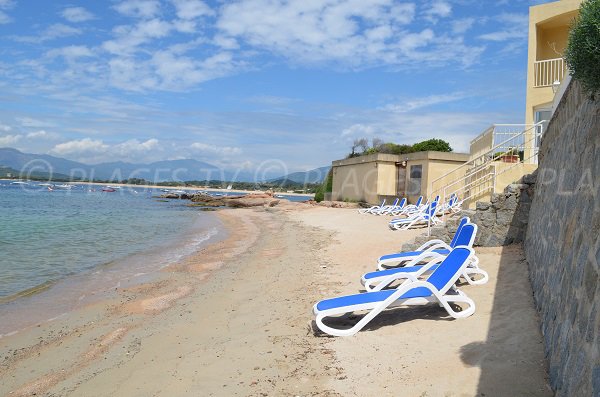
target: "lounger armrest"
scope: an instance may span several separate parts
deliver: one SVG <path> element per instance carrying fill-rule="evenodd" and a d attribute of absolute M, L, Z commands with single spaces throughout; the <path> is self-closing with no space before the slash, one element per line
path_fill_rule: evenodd
<path fill-rule="evenodd" d="M 419 251 L 432 250 L 428 247 L 436 246 L 438 247 L 442 247 L 448 249 L 449 246 L 443 241 L 439 239 L 435 239 L 428 241 L 423 244 L 414 251 Z"/>
<path fill-rule="evenodd" d="M 442 261 L 446 258 L 446 256 L 433 251 L 425 251 L 420 254 L 411 260 L 403 264 L 403 267 L 407 267 L 414 266 L 423 261 L 427 259 L 431 262 L 432 260 L 436 260 L 435 261 L 434 263 L 438 263 Z"/>
<path fill-rule="evenodd" d="M 418 281 L 418 278 L 414 274 L 410 273 L 395 273 L 397 274 L 392 274 L 381 279 L 377 285 L 369 291 L 379 291 L 381 290 L 393 282 L 402 279 L 406 279 L 398 288 L 406 283 L 410 283 Z"/>
<path fill-rule="evenodd" d="M 417 279 L 418 278 L 423 274 L 427 272 L 431 268 L 436 265 L 440 263 L 443 259 L 438 257 L 434 257 L 420 268 L 414 275 Z"/>

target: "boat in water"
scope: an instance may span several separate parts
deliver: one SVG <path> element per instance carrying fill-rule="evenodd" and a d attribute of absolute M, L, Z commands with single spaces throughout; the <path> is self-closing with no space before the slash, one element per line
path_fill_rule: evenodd
<path fill-rule="evenodd" d="M 102 189 L 102 192 L 116 192 L 117 190 L 111 187 L 106 187 Z"/>
<path fill-rule="evenodd" d="M 54 189 L 66 190 L 70 190 L 76 187 L 73 185 L 67 184 L 63 184 L 61 185 L 53 185 Z"/>

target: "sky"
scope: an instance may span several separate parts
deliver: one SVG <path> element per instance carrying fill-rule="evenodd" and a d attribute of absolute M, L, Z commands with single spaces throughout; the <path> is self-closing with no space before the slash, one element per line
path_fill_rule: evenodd
<path fill-rule="evenodd" d="M 256 169 L 268 163 L 281 163 L 287 171 L 301 171 L 327 165 L 349 153 L 353 139 L 364 137 L 409 144 L 434 137 L 448 140 L 456 151 L 468 152 L 469 141 L 493 123 L 524 123 L 528 7 L 545 1 L 441 0 L 407 1 L 383 0 L 265 0 L 221 1 L 181 0 L 120 0 L 92 1 L 0 0 L 0 147 L 13 147 L 29 153 L 45 153 L 91 164 L 109 161 L 148 162 L 189 157 L 228 169 Z"/>

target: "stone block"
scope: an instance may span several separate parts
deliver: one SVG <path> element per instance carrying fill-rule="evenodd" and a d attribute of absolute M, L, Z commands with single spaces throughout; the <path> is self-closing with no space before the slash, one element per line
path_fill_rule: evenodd
<path fill-rule="evenodd" d="M 512 194 L 505 199 L 504 206 L 505 209 L 512 210 L 514 211 L 517 207 L 518 200 L 517 195 L 513 194 Z"/>
<path fill-rule="evenodd" d="M 522 182 L 525 184 L 531 185 L 536 183 L 537 175 L 537 169 L 536 172 L 535 172 L 531 174 L 527 174 L 522 177 Z"/>
<path fill-rule="evenodd" d="M 476 210 L 479 211 L 487 211 L 491 206 L 491 202 L 476 202 Z"/>
<path fill-rule="evenodd" d="M 502 226 L 506 226 L 510 225 L 512 221 L 515 214 L 513 211 L 505 210 L 498 210 L 496 214 L 496 222 L 497 224 Z"/>

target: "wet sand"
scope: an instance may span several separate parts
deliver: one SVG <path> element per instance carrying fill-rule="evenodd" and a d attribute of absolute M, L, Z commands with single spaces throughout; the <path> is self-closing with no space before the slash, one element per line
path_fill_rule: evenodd
<path fill-rule="evenodd" d="M 393 232 L 386 229 L 387 218 L 361 215 L 355 211 L 290 204 L 268 209 L 223 210 L 217 213 L 230 232 L 229 237 L 166 269 L 153 282 L 117 291 L 117 298 L 99 302 L 48 323 L 0 339 L 0 395 L 21 396 L 200 396 L 350 396 L 432 396 L 517 395 L 544 396 L 552 394 L 547 386 L 541 338 L 520 248 L 477 249 L 483 267 L 491 274 L 488 285 L 461 287 L 478 304 L 474 316 L 463 320 L 450 320 L 439 307 L 399 309 L 386 313 L 353 338 L 335 338 L 313 333 L 311 307 L 318 299 L 360 291 L 360 274 L 374 269 L 376 256 L 391 252 L 422 231 Z"/>

